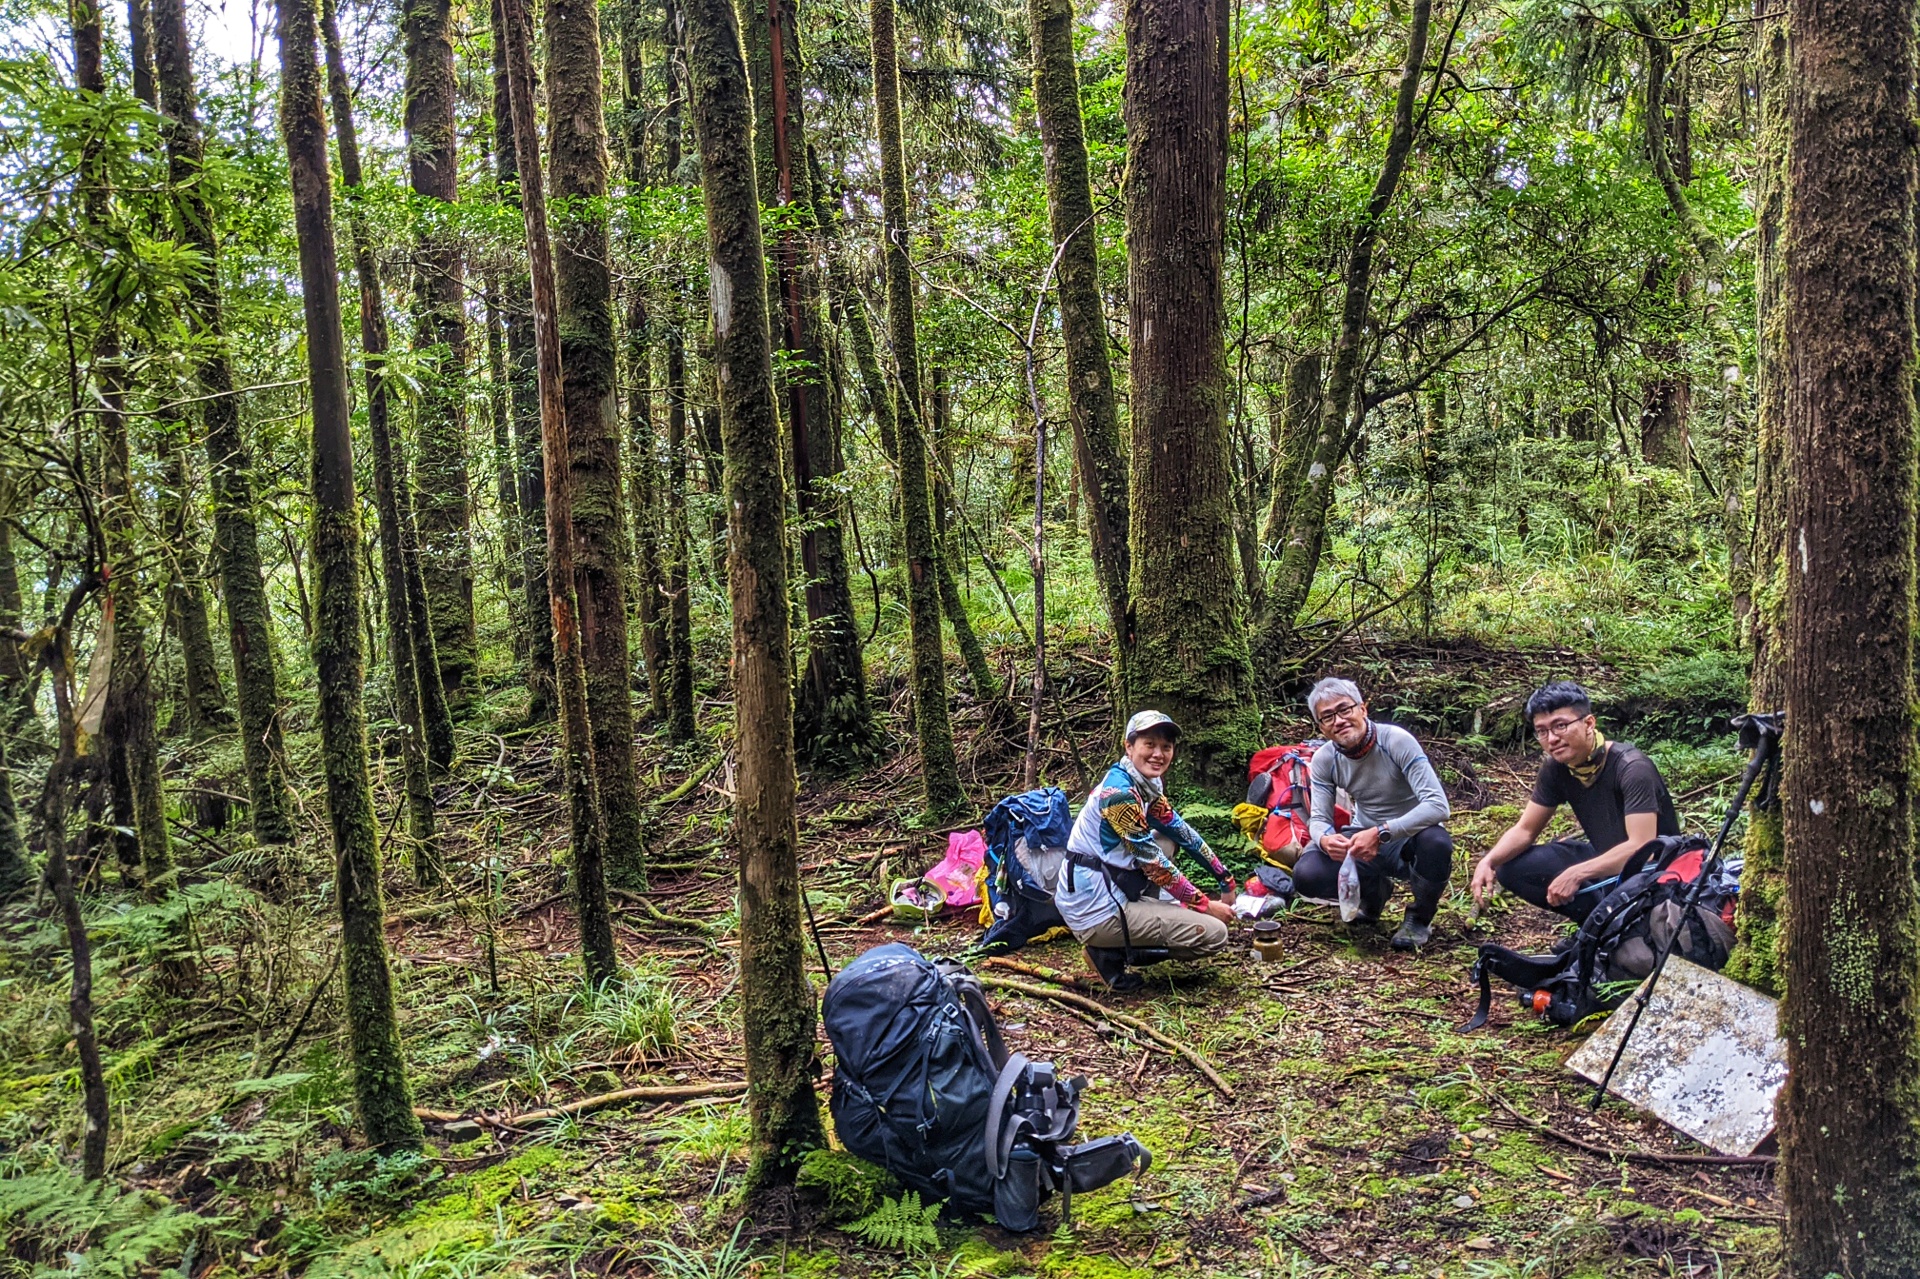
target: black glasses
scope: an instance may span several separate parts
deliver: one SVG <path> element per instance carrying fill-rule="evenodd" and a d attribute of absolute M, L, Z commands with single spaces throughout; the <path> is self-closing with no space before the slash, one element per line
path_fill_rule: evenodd
<path fill-rule="evenodd" d="M 1331 724 L 1348 718 L 1361 709 L 1361 704 L 1350 702 L 1342 706 L 1316 712 L 1316 721 L 1322 724 Z"/>
<path fill-rule="evenodd" d="M 1537 740 L 1543 742 L 1562 737 L 1574 726 L 1582 722 L 1585 717 L 1576 717 L 1551 722 L 1535 727 L 1534 734 Z"/>

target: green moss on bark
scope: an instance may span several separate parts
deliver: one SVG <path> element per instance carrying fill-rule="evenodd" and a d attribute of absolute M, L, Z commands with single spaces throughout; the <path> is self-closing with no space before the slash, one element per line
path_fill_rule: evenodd
<path fill-rule="evenodd" d="M 753 1130 L 747 1180 L 754 1189 L 792 1183 L 805 1152 L 826 1144 L 812 1080 L 816 1026 L 814 995 L 804 973 L 789 667 L 790 642 L 779 416 L 775 406 L 760 213 L 750 148 L 751 104 L 732 0 L 684 0 L 711 262 L 711 293 L 726 462 L 730 594 L 734 621 L 735 735 L 740 762 L 736 827 L 740 851 L 740 961 L 749 1111 Z"/>
<path fill-rule="evenodd" d="M 312 410 L 313 559 L 317 580 L 314 658 L 318 680 L 321 760 L 336 867 L 334 889 L 341 915 L 341 951 L 358 1116 L 368 1144 L 387 1151 L 421 1145 L 421 1125 L 414 1115 L 396 1021 L 387 956 L 376 825 L 368 768 L 364 710 L 360 559 L 362 545 L 355 483 L 328 167 L 326 128 L 314 51 L 316 33 L 311 0 L 279 0 L 283 131 L 290 162 L 300 256 Z"/>

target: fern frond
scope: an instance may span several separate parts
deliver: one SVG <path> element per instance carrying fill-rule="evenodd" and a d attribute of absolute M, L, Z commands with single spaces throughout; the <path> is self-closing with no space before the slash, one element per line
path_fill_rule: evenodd
<path fill-rule="evenodd" d="M 939 1237 L 935 1223 L 941 1206 L 938 1202 L 923 1207 L 918 1192 L 908 1191 L 898 1199 L 888 1196 L 879 1208 L 847 1226 L 846 1230 L 874 1246 L 911 1255 L 938 1247 Z"/>

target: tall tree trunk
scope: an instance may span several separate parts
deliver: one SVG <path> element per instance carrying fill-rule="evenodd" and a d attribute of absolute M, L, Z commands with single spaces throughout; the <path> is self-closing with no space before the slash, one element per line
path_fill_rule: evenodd
<path fill-rule="evenodd" d="M 488 377 L 488 400 L 493 449 L 495 519 L 498 523 L 504 584 L 510 607 L 518 602 L 522 591 L 511 399 L 505 342 L 504 285 L 498 270 L 488 272 L 485 284 L 485 325 Z M 524 636 L 516 637 L 516 649 L 524 648 Z"/>
<path fill-rule="evenodd" d="M 1110 362 L 1097 252 L 1097 237 L 1073 43 L 1074 7 L 1072 0 L 1028 0 L 1034 63 L 1034 98 L 1042 139 L 1051 234 L 1058 256 L 1057 281 L 1069 408 L 1077 468 L 1084 491 L 1092 557 L 1115 637 L 1122 633 L 1127 611 L 1129 567 L 1128 475 Z"/>
<path fill-rule="evenodd" d="M 603 57 L 596 0 L 547 0 L 545 11 L 548 141 L 554 195 L 567 210 L 556 238 L 557 315 L 570 459 L 576 588 L 607 878 L 618 885 L 639 886 L 645 881 L 640 805 L 635 781 L 624 532 L 627 514 L 622 485 L 612 286 L 605 210 L 609 165 L 602 95 Z"/>
<path fill-rule="evenodd" d="M 1787 355 L 1782 233 L 1785 220 L 1787 139 L 1788 41 L 1785 0 L 1755 0 L 1759 110 L 1755 169 L 1757 385 L 1754 506 L 1751 527 L 1751 596 L 1755 605 L 1746 625 L 1752 658 L 1749 708 L 1759 712 L 1777 711 L 1784 704 L 1785 642 L 1783 637 L 1787 533 L 1785 499 Z M 1786 894 L 1781 813 L 1777 808 L 1751 811 L 1746 833 L 1738 919 L 1739 945 L 1727 961 L 1727 974 L 1769 993 L 1780 993 L 1783 958 L 1781 923 Z"/>
<path fill-rule="evenodd" d="M 388 1152 L 421 1145 L 421 1124 L 414 1115 L 396 1021 L 385 939 L 376 824 L 369 775 L 362 686 L 366 674 L 362 644 L 359 499 L 356 490 L 328 160 L 327 127 L 315 54 L 316 29 L 312 0 L 277 0 L 281 69 L 281 125 L 288 155 L 299 252 L 312 413 L 313 555 L 320 617 L 313 648 L 318 683 L 321 759 L 336 868 L 335 889 L 341 914 L 342 952 L 357 1109 L 367 1143 Z"/>
<path fill-rule="evenodd" d="M 813 760 L 848 765 L 873 753 L 874 735 L 844 540 L 839 405 L 830 392 L 818 270 L 819 234 L 809 165 L 796 5 L 790 0 L 754 0 L 749 45 L 752 57 L 759 188 L 791 214 L 782 224 L 774 252 L 776 297 L 775 342 L 785 353 L 784 396 L 805 582 L 807 668 L 796 702 L 796 730 Z"/>
<path fill-rule="evenodd" d="M 662 479 L 653 409 L 653 324 L 644 280 L 633 282 L 625 318 L 629 392 L 627 404 L 628 446 L 633 468 L 632 499 L 635 599 L 648 684 L 650 716 L 658 722 L 667 715 L 667 640 L 663 610 L 661 529 Z M 622 31 L 623 85 L 628 130 L 626 144 L 628 198 L 636 198 L 651 185 L 647 148 L 644 35 L 637 5 L 631 7 Z"/>
<path fill-rule="evenodd" d="M 572 473 L 562 373 L 558 307 L 533 92 L 531 24 L 522 0 L 501 0 L 500 26 L 506 45 L 511 114 L 520 169 L 520 188 L 530 267 L 544 469 L 549 481 L 546 495 L 548 574 L 556 675 L 570 820 L 572 873 L 586 981 L 597 986 L 618 976 L 605 880 L 592 730 L 589 718 L 585 666 L 577 633 L 572 518 Z"/>
<path fill-rule="evenodd" d="M 966 802 L 959 778 L 947 698 L 947 682 L 940 624 L 940 546 L 933 526 L 923 416 L 900 111 L 899 76 L 894 0 L 870 0 L 870 27 L 877 129 L 880 152 L 888 324 L 900 389 L 894 408 L 903 544 L 905 549 L 912 658 L 913 706 L 929 815 L 940 819 L 960 813 Z"/>
<path fill-rule="evenodd" d="M 167 547 L 166 618 L 178 641 L 182 658 L 184 711 L 190 731 L 197 737 L 230 730 L 235 720 L 221 681 L 203 582 L 204 565 L 187 495 L 189 484 L 184 422 L 170 415 L 159 422 L 164 471 L 158 502 L 161 531 Z"/>
<path fill-rule="evenodd" d="M 477 679 L 478 655 L 474 608 L 465 404 L 468 350 L 462 253 L 449 221 L 458 193 L 456 94 L 449 0 L 404 0 L 402 22 L 406 53 L 405 122 L 411 188 L 421 207 L 414 245 L 416 348 L 424 353 L 416 419 L 417 516 L 427 608 L 442 687 L 456 712 L 464 706 Z"/>
<path fill-rule="evenodd" d="M 957 502 L 950 479 L 953 474 L 951 400 L 947 370 L 938 366 L 933 370 L 929 409 L 932 428 L 930 438 L 936 466 L 932 479 L 934 530 L 940 549 L 938 582 L 942 612 L 948 622 L 977 701 L 995 717 L 1003 707 L 999 685 L 974 628 L 953 569 L 956 564 L 965 565 L 964 543 L 951 530 L 949 514 Z"/>
<path fill-rule="evenodd" d="M 47 878 L 61 913 L 68 939 L 71 968 L 69 1010 L 83 1096 L 82 1170 L 86 1180 L 97 1180 L 104 1176 L 110 1121 L 109 1099 L 93 1016 L 91 947 L 68 856 L 68 818 L 73 806 L 73 787 L 80 770 L 75 708 L 69 675 L 71 620 L 81 593 L 75 592 L 43 652 L 42 661 L 51 672 L 58 731 L 58 747 L 44 782 L 40 807 L 43 835 L 48 857 Z"/>
<path fill-rule="evenodd" d="M 1272 554 L 1286 533 L 1292 508 L 1304 478 L 1307 459 L 1311 452 L 1319 402 L 1322 359 L 1320 351 L 1310 349 L 1297 355 L 1288 362 L 1272 462 L 1271 493 L 1259 536 L 1263 554 Z"/>
<path fill-rule="evenodd" d="M 99 519 L 104 540 L 105 572 L 114 639 L 107 712 L 115 770 L 116 807 L 124 807 L 133 833 L 133 852 L 140 866 L 142 886 L 149 896 L 163 896 L 170 888 L 172 860 L 158 750 L 157 718 L 149 666 L 146 632 L 147 606 L 137 565 L 135 490 L 125 404 L 128 375 L 116 320 L 109 309 L 102 314 L 93 345 L 103 460 Z M 105 96 L 107 86 L 102 61 L 102 19 L 97 0 L 77 0 L 71 10 L 76 89 L 95 99 Z M 90 138 L 83 148 L 78 179 L 83 215 L 90 235 L 101 245 L 112 245 L 116 238 L 108 207 L 110 196 L 100 140 Z M 120 297 L 118 254 L 108 259 L 108 277 L 100 281 L 100 297 Z"/>
<path fill-rule="evenodd" d="M 726 464 L 730 593 L 734 620 L 735 736 L 740 759 L 736 827 L 740 856 L 740 962 L 752 1139 L 747 1182 L 754 1189 L 791 1182 L 805 1152 L 826 1144 L 812 1080 L 816 1026 L 814 995 L 804 973 L 789 667 L 789 634 L 780 432 L 772 374 L 764 252 L 750 138 L 751 99 L 731 0 L 683 0 L 689 33 L 689 63 L 711 258 L 712 306 Z"/>
<path fill-rule="evenodd" d="M 688 480 L 687 381 L 685 346 L 685 285 L 676 266 L 667 266 L 670 297 L 664 359 L 668 414 L 668 473 L 665 494 L 668 542 L 665 573 L 667 689 L 667 736 L 674 743 L 693 741 L 697 733 L 690 612 L 690 534 L 687 511 Z M 666 0 L 666 23 L 670 38 L 669 95 L 664 118 L 664 159 L 667 173 L 677 182 L 682 156 L 682 117 L 686 103 L 686 70 L 677 46 L 682 30 L 677 0 Z"/>
<path fill-rule="evenodd" d="M 244 437 L 224 326 L 218 271 L 218 246 L 212 212 L 200 180 L 204 157 L 183 0 L 153 0 L 153 44 L 174 204 L 186 243 L 200 254 L 203 268 L 188 283 L 190 326 L 203 345 L 197 375 L 203 397 L 201 409 L 211 480 L 215 548 L 227 616 L 253 831 L 262 844 L 286 844 L 293 840 L 291 795 L 288 790 L 268 603 L 261 569 L 250 453 Z"/>
<path fill-rule="evenodd" d="M 1181 771 L 1207 784 L 1226 783 L 1257 744 L 1259 722 L 1232 531 L 1233 479 L 1226 420 L 1223 257 L 1227 118 L 1227 7 L 1224 0 L 1128 0 L 1125 13 L 1127 60 L 1125 112 L 1131 175 L 1127 187 L 1132 408 L 1130 614 L 1122 637 L 1129 650 L 1123 711 L 1160 708 L 1182 725 Z"/>
<path fill-rule="evenodd" d="M 1351 447 L 1366 410 L 1361 374 L 1367 338 L 1372 263 L 1381 223 L 1392 202 L 1415 139 L 1414 111 L 1428 42 L 1431 0 L 1413 0 L 1406 55 L 1396 98 L 1394 118 L 1380 174 L 1357 224 L 1347 266 L 1340 324 L 1319 408 L 1304 484 L 1295 498 L 1256 647 L 1264 653 L 1279 654 L 1286 648 L 1317 571 L 1337 473 Z"/>
<path fill-rule="evenodd" d="M 19 496 L 11 479 L 0 478 L 0 543 L 0 633 L 0 657 L 0 736 L 10 736 L 33 721 L 34 708 L 26 659 L 20 643 L 9 633 L 20 629 L 23 619 L 23 601 L 13 540 L 14 513 Z"/>
<path fill-rule="evenodd" d="M 554 659 L 546 565 L 546 482 L 543 461 L 530 277 L 515 267 L 506 278 L 505 318 L 516 467 L 516 498 L 528 632 L 525 676 L 529 691 L 529 722 L 542 722 L 554 714 Z M 499 0 L 491 4 L 494 129 L 496 177 L 502 201 L 519 212 L 518 161 L 511 110 L 505 45 Z"/>
<path fill-rule="evenodd" d="M 359 324 L 364 362 L 369 443 L 372 457 L 389 654 L 398 714 L 402 729 L 402 765 L 416 880 L 424 885 L 438 882 L 443 874 L 435 820 L 420 682 L 414 647 L 415 633 L 425 629 L 425 619 L 414 616 L 407 588 L 403 541 L 403 511 L 409 495 L 402 492 L 396 470 L 384 371 L 389 339 L 382 285 L 373 244 L 358 205 L 364 191 L 350 91 L 333 0 L 321 0 L 321 22 L 330 94 L 347 205 L 346 220 L 359 288 Z"/>
<path fill-rule="evenodd" d="M 1779 1099 L 1786 1274 L 1798 1279 L 1840 1274 L 1862 1279 L 1909 1277 L 1920 1254 L 1920 904 L 1916 892 L 1913 832 L 1915 532 L 1915 48 L 1912 6 L 1880 0 L 1789 0 L 1789 149 L 1785 234 L 1787 497 L 1788 544 L 1783 812 L 1788 890 L 1786 992 L 1780 1015 L 1789 1071 Z"/>

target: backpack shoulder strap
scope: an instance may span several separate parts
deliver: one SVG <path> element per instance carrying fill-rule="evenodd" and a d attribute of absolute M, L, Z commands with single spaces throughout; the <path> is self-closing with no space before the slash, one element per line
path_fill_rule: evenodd
<path fill-rule="evenodd" d="M 984 1051 L 992 1069 L 999 1070 L 1008 1062 L 1008 1050 L 979 980 L 964 966 L 953 965 L 942 969 L 942 975 L 957 998 L 974 1032 L 978 1044 Z"/>
<path fill-rule="evenodd" d="M 1009 1153 L 1022 1125 L 1018 1120 L 1012 1125 L 1012 1133 L 1003 1138 L 1002 1129 L 1006 1124 L 1008 1103 L 1019 1080 L 1027 1070 L 1029 1063 L 1024 1054 L 1014 1053 L 1002 1065 L 991 1094 L 985 1126 L 985 1151 L 989 1175 L 996 1181 L 1003 1175 Z"/>

